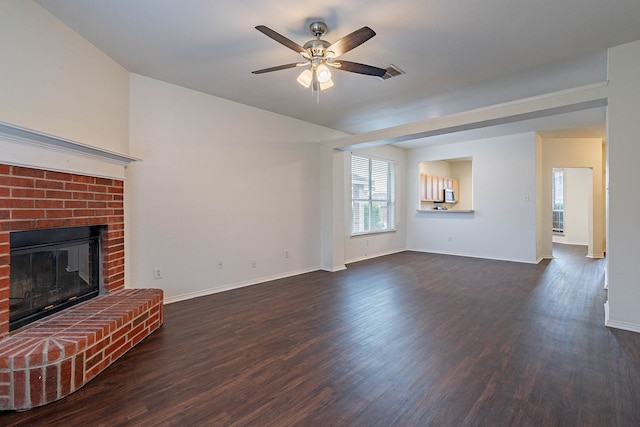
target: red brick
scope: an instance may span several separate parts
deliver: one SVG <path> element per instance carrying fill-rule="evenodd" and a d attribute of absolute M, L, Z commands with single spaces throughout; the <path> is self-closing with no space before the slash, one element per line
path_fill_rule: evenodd
<path fill-rule="evenodd" d="M 71 227 L 76 226 L 85 226 L 89 225 L 89 219 L 87 218 L 75 218 L 71 219 L 67 219 L 65 222 L 65 226 Z"/>
<path fill-rule="evenodd" d="M 36 228 L 40 229 L 51 228 L 63 227 L 64 225 L 64 220 L 62 219 L 58 219 L 54 220 L 38 220 L 37 223 Z"/>
<path fill-rule="evenodd" d="M 33 406 L 39 406 L 45 403 L 44 396 L 44 372 L 43 368 L 29 369 L 29 384 L 31 404 Z"/>
<path fill-rule="evenodd" d="M 109 194 L 118 195 L 122 195 L 123 193 L 123 188 L 121 187 L 110 187 L 108 188 L 108 192 Z"/>
<path fill-rule="evenodd" d="M 109 337 L 105 337 L 92 346 L 88 348 L 85 352 L 85 353 L 87 360 L 92 357 L 96 354 L 102 351 L 103 348 L 110 342 L 110 338 Z"/>
<path fill-rule="evenodd" d="M 133 343 L 129 341 L 126 341 L 123 346 L 122 346 L 111 354 L 110 358 L 110 362 L 112 363 L 133 347 Z"/>
<path fill-rule="evenodd" d="M 43 170 L 36 169 L 17 166 L 13 166 L 12 173 L 13 175 L 18 176 L 30 177 L 39 178 L 44 178 L 46 172 Z"/>
<path fill-rule="evenodd" d="M 46 211 L 46 215 L 45 213 L 46 218 L 68 218 L 72 216 L 72 210 L 66 209 L 51 209 Z"/>
<path fill-rule="evenodd" d="M 114 180 L 105 178 L 101 178 L 97 177 L 94 182 L 98 185 L 109 186 L 114 185 Z"/>
<path fill-rule="evenodd" d="M 27 378 L 26 371 L 22 370 L 14 370 L 13 373 L 14 403 L 14 407 L 19 408 L 23 408 L 26 406 Z"/>
<path fill-rule="evenodd" d="M 110 345 L 105 348 L 105 352 L 104 353 L 105 357 L 109 357 L 126 342 L 126 338 L 125 336 L 121 336 L 120 338 L 116 340 Z"/>
<path fill-rule="evenodd" d="M 94 198 L 94 193 L 86 192 L 73 192 L 73 196 L 72 198 L 76 200 L 93 200 Z"/>
<path fill-rule="evenodd" d="M 86 366 L 87 371 L 91 370 L 94 366 L 98 365 L 103 362 L 106 357 L 107 357 L 104 351 L 101 351 L 97 353 L 90 357 L 85 354 Z"/>
<path fill-rule="evenodd" d="M 88 185 L 83 183 L 70 182 L 66 182 L 68 183 L 65 183 L 65 190 L 72 191 L 88 192 Z"/>
<path fill-rule="evenodd" d="M 87 370 L 85 374 L 86 377 L 86 381 L 90 381 L 92 379 L 103 370 L 107 367 L 109 366 L 110 362 L 107 358 L 100 363 L 96 365 L 92 368 Z"/>
<path fill-rule="evenodd" d="M 59 209 L 64 207 L 64 201 L 60 200 L 42 199 L 44 200 L 35 200 L 34 204 L 36 208 L 55 209 Z"/>
<path fill-rule="evenodd" d="M 89 202 L 85 200 L 65 200 L 64 203 L 64 207 L 68 209 L 85 209 L 89 206 L 88 205 Z"/>
<path fill-rule="evenodd" d="M 45 217 L 45 211 L 41 209 L 32 209 L 28 210 L 14 209 L 12 212 L 12 219 L 37 219 Z"/>
<path fill-rule="evenodd" d="M 35 187 L 38 188 L 48 189 L 55 190 L 62 190 L 64 187 L 64 182 L 59 181 L 43 180 L 37 179 L 35 182 Z"/>
<path fill-rule="evenodd" d="M 30 199 L 19 199 L 7 198 L 5 199 L 0 199 L 0 208 L 14 209 L 19 208 L 29 209 L 30 208 L 34 208 L 34 200 Z"/>
<path fill-rule="evenodd" d="M 71 393 L 73 367 L 72 360 L 74 359 L 68 358 L 70 359 L 63 360 L 60 365 L 60 389 L 59 396 L 62 397 L 67 395 Z"/>
<path fill-rule="evenodd" d="M 81 387 L 85 382 L 84 356 L 84 353 L 80 353 L 74 357 L 74 370 L 73 389 L 75 390 Z"/>
<path fill-rule="evenodd" d="M 68 191 L 58 190 L 46 190 L 46 198 L 53 199 L 72 199 L 73 193 Z"/>
<path fill-rule="evenodd" d="M 73 175 L 72 181 L 77 182 L 89 184 L 93 184 L 96 182 L 96 178 L 94 177 L 82 175 Z"/>
<path fill-rule="evenodd" d="M 22 198 L 41 198 L 45 197 L 45 192 L 44 190 L 28 188 L 11 188 L 11 197 Z"/>
<path fill-rule="evenodd" d="M 66 181 L 72 181 L 72 175 L 68 173 L 64 173 L 51 171 L 47 171 L 45 175 L 47 179 L 53 180 Z"/>
<path fill-rule="evenodd" d="M 59 363 L 54 365 L 50 365 L 46 367 L 44 381 L 44 395 L 45 403 L 49 403 L 55 401 L 58 397 L 59 391 L 58 386 L 60 378 L 59 367 L 60 369 Z"/>
<path fill-rule="evenodd" d="M 73 216 L 76 217 L 86 217 L 93 216 L 94 214 L 94 210 L 92 209 L 76 209 L 74 210 L 73 211 Z"/>
<path fill-rule="evenodd" d="M 3 231 L 20 231 L 25 230 L 34 229 L 36 222 L 33 220 L 25 220 L 21 221 L 6 221 L 0 222 L 0 226 Z"/>
<path fill-rule="evenodd" d="M 118 340 L 122 337 L 126 335 L 129 331 L 131 331 L 132 326 L 129 322 L 121 328 L 114 332 L 111 337 L 111 341 L 114 342 Z"/>
<path fill-rule="evenodd" d="M 62 349 L 55 341 L 51 340 L 50 340 L 48 344 L 47 353 L 47 362 L 51 363 L 56 361 L 60 359 L 63 355 Z"/>
<path fill-rule="evenodd" d="M 108 207 L 108 203 L 104 201 L 90 201 L 86 202 L 86 208 L 97 209 L 103 209 Z"/>
<path fill-rule="evenodd" d="M 113 199 L 113 195 L 105 193 L 95 193 L 94 198 L 95 200 L 108 201 L 112 201 Z"/>
<path fill-rule="evenodd" d="M 32 178 L 26 178 L 18 177 L 12 176 L 14 177 L 9 177 L 8 179 L 4 180 L 6 185 L 14 187 L 27 188 L 34 188 L 35 186 L 35 180 Z"/>
<path fill-rule="evenodd" d="M 4 164 L 0 164 L 0 174 L 9 174 L 10 172 L 11 166 Z"/>
<path fill-rule="evenodd" d="M 108 218 L 106 217 L 95 216 L 93 217 L 88 218 L 88 225 L 103 225 L 108 223 Z"/>
<path fill-rule="evenodd" d="M 107 191 L 107 187 L 103 185 L 88 185 L 87 191 L 88 191 L 96 193 L 106 193 Z"/>

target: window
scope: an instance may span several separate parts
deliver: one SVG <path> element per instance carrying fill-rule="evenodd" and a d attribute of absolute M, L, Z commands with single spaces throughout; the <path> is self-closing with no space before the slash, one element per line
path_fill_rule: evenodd
<path fill-rule="evenodd" d="M 564 230 L 563 227 L 563 218 L 564 214 L 563 207 L 563 195 L 564 185 L 563 180 L 564 176 L 562 169 L 554 169 L 553 172 L 552 201 L 552 218 L 553 216 L 552 232 L 558 234 L 562 234 Z"/>
<path fill-rule="evenodd" d="M 352 155 L 351 160 L 352 206 L 351 235 L 362 234 L 394 230 L 394 163 L 384 160 Z"/>

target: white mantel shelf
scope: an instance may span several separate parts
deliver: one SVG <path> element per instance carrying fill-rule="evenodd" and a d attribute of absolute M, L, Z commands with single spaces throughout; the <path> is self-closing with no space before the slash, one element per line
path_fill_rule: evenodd
<path fill-rule="evenodd" d="M 463 210 L 449 209 L 445 210 L 433 209 L 417 209 L 418 214 L 419 213 L 433 213 L 444 214 L 465 213 L 473 213 L 476 211 L 474 210 Z"/>
<path fill-rule="evenodd" d="M 48 134 L 0 121 L 0 162 L 20 166 L 31 167 L 64 172 L 78 173 L 111 178 L 123 179 L 126 166 L 141 159 Z"/>

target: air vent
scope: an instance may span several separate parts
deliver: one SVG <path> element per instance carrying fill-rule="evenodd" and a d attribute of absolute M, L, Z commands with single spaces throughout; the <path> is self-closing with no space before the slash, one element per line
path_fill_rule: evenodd
<path fill-rule="evenodd" d="M 381 77 L 380 78 L 384 80 L 390 79 L 390 78 L 398 76 L 406 73 L 394 65 L 392 64 L 387 67 L 386 68 L 386 74 L 385 74 Z"/>

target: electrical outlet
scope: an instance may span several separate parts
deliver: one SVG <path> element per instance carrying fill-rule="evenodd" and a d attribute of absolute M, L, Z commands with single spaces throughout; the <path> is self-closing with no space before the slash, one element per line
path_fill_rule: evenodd
<path fill-rule="evenodd" d="M 217 263 L 217 267 L 218 269 L 222 269 L 223 267 L 223 260 L 218 260 Z"/>
<path fill-rule="evenodd" d="M 289 258 L 289 251 L 287 250 L 285 250 L 284 254 L 284 258 Z"/>
<path fill-rule="evenodd" d="M 250 265 L 251 263 L 251 268 L 256 268 L 256 260 L 251 260 Z"/>
<path fill-rule="evenodd" d="M 162 277 L 162 270 L 159 268 L 155 268 L 154 271 L 154 279 L 161 279 Z"/>

